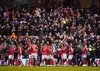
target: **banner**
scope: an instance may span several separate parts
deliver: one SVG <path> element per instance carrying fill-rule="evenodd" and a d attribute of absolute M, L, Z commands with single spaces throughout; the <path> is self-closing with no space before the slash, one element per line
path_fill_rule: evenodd
<path fill-rule="evenodd" d="M 98 66 L 100 66 L 100 58 L 94 60 L 97 62 Z"/>
<path fill-rule="evenodd" d="M 23 65 L 26 66 L 28 65 L 28 60 L 30 59 L 22 59 Z M 100 65 L 100 59 L 98 58 L 96 58 L 95 60 L 97 63 L 99 67 Z M 54 59 L 54 65 L 56 65 L 57 59 Z M 67 66 L 68 66 L 68 59 L 64 64 Z"/>
<path fill-rule="evenodd" d="M 23 66 L 28 66 L 28 63 L 29 59 L 22 59 Z M 5 60 L 0 60 L 0 65 L 8 65 L 8 60 L 7 63 L 3 61 Z M 98 65 L 99 67 L 100 65 L 100 58 L 96 58 L 95 60 Z M 68 60 L 64 63 L 66 67 L 67 65 L 68 67 Z M 54 59 L 54 65 L 56 65 L 57 59 Z M 15 61 L 14 64 L 16 65 Z M 94 66 L 95 66 L 95 65 L 94 64 Z"/>
<path fill-rule="evenodd" d="M 22 59 L 22 62 L 24 66 L 28 66 L 28 63 L 29 59 Z"/>

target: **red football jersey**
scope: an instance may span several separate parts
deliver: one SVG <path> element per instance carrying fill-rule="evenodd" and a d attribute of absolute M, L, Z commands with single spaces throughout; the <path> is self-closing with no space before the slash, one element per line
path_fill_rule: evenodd
<path fill-rule="evenodd" d="M 69 46 L 68 55 L 73 55 L 73 49 L 74 48 L 70 47 Z"/>
<path fill-rule="evenodd" d="M 87 54 L 87 49 L 85 45 L 82 49 L 82 53 L 84 54 Z"/>
<path fill-rule="evenodd" d="M 64 46 L 61 48 L 62 54 L 66 54 L 67 52 L 67 48 Z"/>
<path fill-rule="evenodd" d="M 44 45 L 41 49 L 42 56 L 43 55 L 47 55 L 47 51 L 46 53 L 47 50 L 47 47 L 45 46 Z"/>
<path fill-rule="evenodd" d="M 52 47 L 48 45 L 47 48 L 47 55 L 49 55 L 53 54 L 53 48 Z"/>
<path fill-rule="evenodd" d="M 18 50 L 18 55 L 22 55 L 22 48 L 20 48 L 22 47 L 18 48 L 17 52 Z"/>
<path fill-rule="evenodd" d="M 37 53 L 38 49 L 37 45 L 32 45 L 31 50 L 31 54 Z"/>
<path fill-rule="evenodd" d="M 14 47 L 10 47 L 8 50 L 9 55 L 14 55 Z"/>

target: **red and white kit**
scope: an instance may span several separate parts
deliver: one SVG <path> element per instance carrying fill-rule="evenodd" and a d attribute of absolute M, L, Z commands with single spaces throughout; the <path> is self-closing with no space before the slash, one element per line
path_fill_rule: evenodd
<path fill-rule="evenodd" d="M 37 55 L 39 54 L 37 54 L 38 48 L 38 46 L 34 44 L 32 44 L 31 51 L 31 58 L 33 58 L 37 59 Z"/>
<path fill-rule="evenodd" d="M 42 60 L 46 59 L 47 55 L 47 47 L 48 46 L 44 45 L 41 50 L 42 56 Z"/>
<path fill-rule="evenodd" d="M 83 58 L 86 58 L 87 56 L 87 45 L 85 45 L 82 49 L 82 54 Z"/>
<path fill-rule="evenodd" d="M 14 59 L 14 54 L 15 50 L 13 46 L 12 46 L 8 49 L 9 59 L 13 59 L 12 60 Z"/>
<path fill-rule="evenodd" d="M 70 45 L 68 52 L 68 59 L 71 60 L 72 60 L 73 56 L 73 49 Z"/>
<path fill-rule="evenodd" d="M 47 49 L 47 59 L 53 59 L 54 58 L 53 55 L 53 50 L 52 46 L 49 46 L 48 44 Z"/>
<path fill-rule="evenodd" d="M 67 59 L 67 50 L 66 46 L 64 46 L 61 48 L 62 54 L 61 58 L 62 56 L 62 59 Z"/>
<path fill-rule="evenodd" d="M 17 52 L 18 50 L 18 59 L 22 59 L 22 47 L 18 47 Z"/>

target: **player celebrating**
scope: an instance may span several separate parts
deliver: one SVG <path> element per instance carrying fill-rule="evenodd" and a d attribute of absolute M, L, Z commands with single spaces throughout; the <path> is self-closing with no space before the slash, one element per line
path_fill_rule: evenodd
<path fill-rule="evenodd" d="M 37 55 L 39 54 L 37 54 L 38 48 L 38 46 L 34 44 L 32 44 L 31 51 L 32 64 L 36 66 L 38 65 L 37 59 Z"/>
<path fill-rule="evenodd" d="M 69 65 L 72 66 L 72 64 L 73 52 L 72 44 L 70 44 L 68 51 L 68 55 Z"/>
<path fill-rule="evenodd" d="M 82 53 L 83 61 L 83 66 L 87 66 L 87 50 L 88 52 L 87 45 L 85 43 L 82 49 Z"/>
<path fill-rule="evenodd" d="M 13 44 L 9 47 L 8 52 L 9 55 L 8 60 L 8 64 L 9 66 L 13 66 L 14 64 L 14 45 Z"/>
<path fill-rule="evenodd" d="M 28 48 L 29 59 L 28 63 L 28 67 L 32 66 L 32 62 L 31 53 L 31 49 L 32 45 L 33 44 L 29 43 Z"/>
<path fill-rule="evenodd" d="M 48 46 L 47 44 L 47 57 L 48 65 L 47 63 L 48 67 L 50 64 L 50 66 L 54 65 L 54 63 L 53 58 L 54 60 L 53 54 L 53 50 L 52 46 L 49 45 L 49 42 L 47 42 Z"/>
<path fill-rule="evenodd" d="M 21 45 L 18 45 L 18 49 L 17 50 L 18 54 L 18 58 L 19 66 L 22 66 L 22 49 Z"/>
<path fill-rule="evenodd" d="M 67 48 L 63 43 L 62 49 L 61 47 L 62 57 L 62 65 L 64 65 L 64 64 L 67 59 Z"/>
<path fill-rule="evenodd" d="M 47 46 L 45 44 L 44 47 L 43 45 L 41 49 L 42 57 L 42 65 L 45 66 L 47 54 L 46 49 L 47 51 Z"/>

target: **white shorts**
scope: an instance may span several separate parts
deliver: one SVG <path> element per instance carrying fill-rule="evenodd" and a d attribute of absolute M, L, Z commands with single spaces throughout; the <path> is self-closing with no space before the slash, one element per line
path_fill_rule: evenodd
<path fill-rule="evenodd" d="M 86 58 L 88 56 L 85 54 L 83 54 L 83 58 Z"/>
<path fill-rule="evenodd" d="M 46 58 L 47 59 L 53 59 L 55 58 L 51 55 L 47 55 Z"/>
<path fill-rule="evenodd" d="M 67 59 L 67 54 L 62 54 L 61 58 L 63 59 Z"/>
<path fill-rule="evenodd" d="M 70 60 L 72 60 L 73 56 L 74 55 L 69 55 L 68 58 Z"/>
<path fill-rule="evenodd" d="M 47 55 L 42 55 L 42 60 L 46 59 Z"/>
<path fill-rule="evenodd" d="M 13 59 L 12 60 L 14 59 L 14 55 L 9 55 L 9 59 Z"/>
<path fill-rule="evenodd" d="M 33 58 L 37 59 L 37 54 L 31 54 L 31 58 Z"/>
<path fill-rule="evenodd" d="M 22 55 L 18 55 L 18 60 L 22 60 Z"/>
<path fill-rule="evenodd" d="M 31 54 L 29 54 L 29 60 L 31 58 Z"/>

